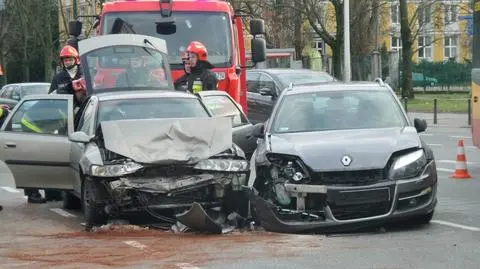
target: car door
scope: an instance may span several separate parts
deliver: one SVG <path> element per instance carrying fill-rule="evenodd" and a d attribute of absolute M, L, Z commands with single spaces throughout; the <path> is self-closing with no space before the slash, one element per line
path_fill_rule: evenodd
<path fill-rule="evenodd" d="M 256 100 L 257 104 L 259 117 L 261 122 L 265 122 L 269 118 L 272 111 L 276 99 L 279 92 L 279 88 L 274 80 L 270 75 L 265 72 L 262 72 L 259 78 L 259 82 L 258 89 L 269 89 L 274 95 L 262 95 L 258 93 L 258 96 Z"/>
<path fill-rule="evenodd" d="M 9 116 L 0 131 L 0 159 L 5 162 L 13 175 L 16 187 L 21 188 L 28 187 L 46 189 L 58 189 L 71 190 L 73 186 L 73 181 L 69 158 L 70 148 L 70 142 L 67 137 L 73 130 L 73 100 L 71 95 L 45 95 L 43 96 L 27 97 L 20 101 Z"/>
<path fill-rule="evenodd" d="M 261 96 L 258 92 L 259 79 L 261 74 L 260 72 L 252 70 L 247 72 L 247 100 L 249 119 L 252 123 L 256 123 L 261 122 L 262 118 L 263 118 L 260 112 L 257 101 Z"/>
<path fill-rule="evenodd" d="M 214 116 L 232 116 L 232 125 L 233 129 L 232 140 L 237 145 L 243 150 L 249 159 L 256 147 L 256 140 L 249 136 L 252 130 L 253 126 L 243 112 L 239 105 L 226 93 L 222 91 L 207 91 L 199 93 L 204 103 L 213 115 Z"/>

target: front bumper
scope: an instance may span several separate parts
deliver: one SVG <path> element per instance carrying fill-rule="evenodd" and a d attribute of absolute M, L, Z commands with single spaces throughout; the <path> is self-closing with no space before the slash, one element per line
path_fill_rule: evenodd
<path fill-rule="evenodd" d="M 298 198 L 314 194 L 324 194 L 325 202 L 321 208 L 322 216 L 317 215 L 315 219 L 309 218 L 308 220 L 294 219 L 295 220 L 285 218 L 280 207 L 262 198 L 256 194 L 254 189 L 249 189 L 249 198 L 257 219 L 262 227 L 268 231 L 286 233 L 299 233 L 320 230 L 324 232 L 354 229 L 380 223 L 390 222 L 401 219 L 406 219 L 417 216 L 426 215 L 434 211 L 437 201 L 436 197 L 437 187 L 437 174 L 435 164 L 432 160 L 426 167 L 421 176 L 409 180 L 387 181 L 371 185 L 350 187 L 342 186 L 297 185 L 296 190 L 292 189 L 292 184 L 286 188 L 292 196 L 297 197 L 297 210 L 305 208 L 304 200 Z"/>

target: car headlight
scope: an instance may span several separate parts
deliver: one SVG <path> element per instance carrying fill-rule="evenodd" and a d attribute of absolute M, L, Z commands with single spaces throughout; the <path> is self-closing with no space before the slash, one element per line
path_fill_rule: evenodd
<path fill-rule="evenodd" d="M 418 175 L 423 169 L 427 163 L 426 157 L 424 153 L 423 149 L 418 150 L 397 158 L 393 164 L 389 174 L 389 178 L 397 180 L 400 179 L 405 179 L 414 177 Z"/>
<path fill-rule="evenodd" d="M 209 159 L 205 160 L 202 160 L 197 163 L 194 167 L 194 169 L 203 170 L 215 171 L 232 172 L 242 172 L 247 171 L 248 167 L 248 162 L 244 160 L 217 159 Z"/>
<path fill-rule="evenodd" d="M 101 177 L 117 177 L 133 173 L 137 171 L 142 168 L 143 168 L 143 166 L 137 163 L 133 162 L 126 162 L 122 164 L 106 165 L 100 166 L 102 165 L 91 165 L 91 174 L 92 176 Z"/>

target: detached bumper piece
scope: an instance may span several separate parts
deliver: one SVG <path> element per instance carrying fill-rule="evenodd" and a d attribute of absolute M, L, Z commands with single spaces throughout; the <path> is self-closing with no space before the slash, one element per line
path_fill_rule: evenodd
<path fill-rule="evenodd" d="M 225 216 L 221 213 L 216 213 L 217 217 L 215 219 L 210 216 L 202 206 L 198 203 L 194 202 L 191 208 L 183 213 L 176 215 L 177 220 L 186 226 L 193 230 L 198 231 L 212 233 L 217 234 L 221 234 L 226 233 L 232 231 L 235 227 L 225 225 Z"/>

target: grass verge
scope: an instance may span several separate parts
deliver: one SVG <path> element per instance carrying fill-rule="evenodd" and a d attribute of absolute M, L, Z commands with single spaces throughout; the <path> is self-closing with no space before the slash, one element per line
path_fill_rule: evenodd
<path fill-rule="evenodd" d="M 434 94 L 426 94 L 416 93 L 414 100 L 408 100 L 407 106 L 408 112 L 422 112 L 433 113 L 434 109 L 434 99 L 437 99 L 437 113 L 468 113 L 468 100 L 470 97 L 470 93 Z M 402 99 L 402 103 L 404 102 Z"/>

